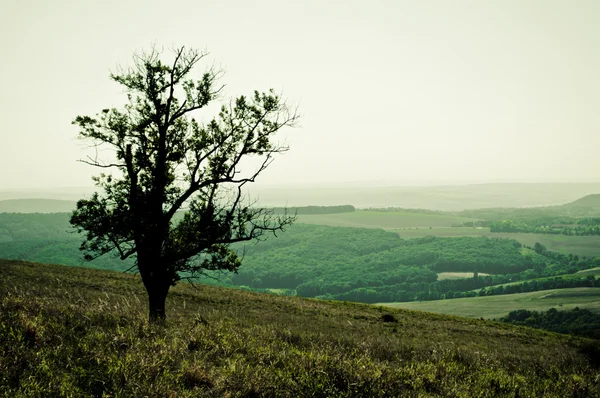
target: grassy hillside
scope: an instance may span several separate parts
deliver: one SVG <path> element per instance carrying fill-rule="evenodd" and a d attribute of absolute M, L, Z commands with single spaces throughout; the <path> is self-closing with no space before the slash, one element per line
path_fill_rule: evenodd
<path fill-rule="evenodd" d="M 0 265 L 0 381 L 0 396 L 93 396 L 262 397 L 333 396 L 337 397 L 442 396 L 446 397 L 503 396 L 587 397 L 600 396 L 598 345 L 593 341 L 492 322 L 346 303 L 336 303 L 270 295 L 206 286 L 193 287 L 183 284 L 174 288 L 168 299 L 168 323 L 163 326 L 147 326 L 145 300 L 140 281 L 134 276 L 88 269 L 2 261 Z"/>
<path fill-rule="evenodd" d="M 564 207 L 569 208 L 588 208 L 595 209 L 600 211 L 600 194 L 590 194 L 592 195 L 587 195 L 581 198 L 570 203 L 564 205 Z"/>
<path fill-rule="evenodd" d="M 415 302 L 387 303 L 380 304 L 391 307 L 400 308 L 476 318 L 497 319 L 506 315 L 511 311 L 521 309 L 543 311 L 553 308 L 568 310 L 576 307 L 588 309 L 593 311 L 600 312 L 600 288 L 571 288 L 569 289 L 560 289 L 494 296 L 479 297 L 444 300 Z"/>

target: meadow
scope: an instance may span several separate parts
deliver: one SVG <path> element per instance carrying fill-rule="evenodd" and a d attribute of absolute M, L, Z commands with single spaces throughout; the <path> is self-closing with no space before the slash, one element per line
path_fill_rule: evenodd
<path fill-rule="evenodd" d="M 333 302 L 271 295 L 204 285 L 195 287 L 183 283 L 172 289 L 167 302 L 167 322 L 161 325 L 148 325 L 144 290 L 138 277 L 109 271 L 9 261 L 0 261 L 0 378 L 0 396 L 31 397 L 49 396 L 106 397 L 146 396 L 151 397 L 296 397 L 300 396 L 371 397 L 407 396 L 482 397 L 600 397 L 600 347 L 592 340 L 546 332 L 501 323 L 344 302 Z"/>
<path fill-rule="evenodd" d="M 446 279 L 454 280 L 458 279 L 473 278 L 475 273 L 471 272 L 441 272 L 437 274 L 437 279 L 440 280 L 448 280 Z M 489 274 L 482 273 L 478 273 L 479 276 L 488 276 Z"/>
<path fill-rule="evenodd" d="M 494 296 L 451 299 L 443 300 L 415 302 L 383 303 L 377 304 L 395 308 L 400 308 L 466 317 L 490 319 L 497 319 L 507 315 L 511 311 L 521 309 L 539 311 L 545 311 L 551 308 L 555 308 L 559 310 L 569 310 L 577 307 L 591 310 L 595 312 L 600 312 L 600 288 L 572 288 L 570 289 L 560 289 Z"/>
<path fill-rule="evenodd" d="M 445 214 L 437 214 L 419 213 L 404 211 L 388 211 L 366 210 L 357 210 L 359 211 L 345 213 L 321 215 L 299 215 L 297 222 L 302 223 L 335 226 L 366 228 L 399 229 L 400 228 L 409 227 L 413 228 L 448 227 L 466 222 L 478 221 L 476 219 Z"/>
<path fill-rule="evenodd" d="M 474 227 L 456 226 L 468 222 L 476 221 L 478 219 L 448 214 L 433 214 L 404 211 L 393 211 L 359 210 L 355 212 L 323 215 L 299 215 L 297 222 L 302 223 L 322 225 L 367 228 L 379 228 L 395 232 L 403 239 L 416 238 L 427 236 L 446 237 L 481 236 L 499 238 L 515 239 L 524 245 L 533 246 L 537 242 L 545 246 L 550 250 L 565 254 L 573 254 L 592 257 L 600 256 L 600 236 L 572 236 L 547 234 L 492 232 L 486 227 Z"/>
<path fill-rule="evenodd" d="M 532 247 L 538 242 L 546 247 L 550 250 L 565 254 L 575 254 L 579 256 L 586 256 L 593 257 L 600 256 L 600 236 L 574 236 L 543 234 L 525 233 L 506 233 L 502 232 L 494 233 L 490 232 L 489 228 L 479 227 L 439 227 L 431 229 L 425 228 L 412 228 L 390 229 L 399 234 L 401 238 L 417 238 L 425 236 L 455 237 L 466 236 L 482 236 L 500 238 L 515 239 L 524 245 Z"/>

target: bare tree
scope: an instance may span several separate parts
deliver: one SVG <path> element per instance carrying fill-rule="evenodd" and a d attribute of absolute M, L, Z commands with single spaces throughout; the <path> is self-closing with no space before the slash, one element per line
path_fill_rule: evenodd
<path fill-rule="evenodd" d="M 80 232 L 86 232 L 81 247 L 87 260 L 113 252 L 123 260 L 132 257 L 148 294 L 150 321 L 165 319 L 165 303 L 169 288 L 183 277 L 196 277 L 210 270 L 236 271 L 242 262 L 230 247 L 232 243 L 258 239 L 266 233 L 281 230 L 295 219 L 287 215 L 277 216 L 244 200 L 243 189 L 246 184 L 253 182 L 271 163 L 275 155 L 285 152 L 288 148 L 273 141 L 274 135 L 283 127 L 295 125 L 298 118 L 297 110 L 289 108 L 281 98 L 272 91 L 261 93 L 257 91 L 250 97 L 240 96 L 222 106 L 217 116 L 202 123 L 195 118 L 200 110 L 216 99 L 222 88 L 216 83 L 221 74 L 211 67 L 196 80 L 190 77 L 207 54 L 183 48 L 175 49 L 173 61 L 165 65 L 160 59 L 161 53 L 155 50 L 135 57 L 134 67 L 111 74 L 111 79 L 126 88 L 128 103 L 121 109 L 104 109 L 94 117 L 79 116 L 72 122 L 80 128 L 79 137 L 89 141 L 99 149 L 106 147 L 113 149 L 116 161 L 104 162 L 96 156 L 87 158 L 82 162 L 109 171 L 93 178 L 101 193 L 96 192 L 90 199 L 79 200 L 69 222 Z M 261 159 L 249 170 L 246 158 Z"/>

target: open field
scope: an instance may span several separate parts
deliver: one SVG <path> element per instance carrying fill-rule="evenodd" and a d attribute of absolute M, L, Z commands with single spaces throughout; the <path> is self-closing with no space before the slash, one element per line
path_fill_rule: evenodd
<path fill-rule="evenodd" d="M 489 228 L 459 227 L 451 227 L 416 228 L 412 227 L 394 228 L 389 230 L 398 233 L 401 238 L 415 238 L 427 236 L 450 237 L 473 236 L 490 236 Z"/>
<path fill-rule="evenodd" d="M 600 288 L 573 288 L 569 289 L 559 289 L 515 294 L 431 301 L 399 303 L 379 303 L 378 305 L 452 315 L 476 318 L 497 319 L 506 315 L 511 311 L 521 309 L 540 311 L 545 311 L 553 307 L 562 310 L 569 310 L 576 307 L 588 309 L 592 311 L 600 312 Z"/>
<path fill-rule="evenodd" d="M 431 229 L 415 228 L 390 229 L 399 234 L 401 238 L 413 238 L 427 236 L 454 237 L 463 236 L 482 236 L 514 239 L 527 246 L 534 246 L 537 241 L 549 250 L 559 252 L 563 254 L 575 254 L 581 256 L 593 257 L 600 256 L 600 236 L 573 236 L 546 234 L 518 233 L 491 233 L 488 228 L 456 227 L 452 228 L 448 227 L 435 227 Z"/>
<path fill-rule="evenodd" d="M 600 267 L 596 268 L 593 268 L 585 270 L 578 271 L 574 276 L 591 275 L 600 275 Z"/>
<path fill-rule="evenodd" d="M 573 236 L 546 234 L 514 233 L 490 233 L 489 236 L 494 237 L 499 237 L 515 239 L 525 245 L 532 246 L 537 242 L 543 245 L 549 250 L 559 252 L 563 254 L 575 254 L 581 256 L 593 257 L 600 256 L 600 236 Z"/>
<path fill-rule="evenodd" d="M 514 239 L 527 246 L 533 246 L 537 241 L 550 250 L 559 252 L 563 254 L 575 254 L 581 256 L 593 257 L 600 256 L 600 236 L 572 236 L 548 234 L 516 233 L 490 233 L 489 228 L 473 227 L 451 227 L 451 225 L 475 220 L 470 218 L 448 215 L 429 214 L 406 212 L 380 212 L 367 210 L 347 213 L 320 215 L 302 215 L 297 217 L 299 223 L 349 227 L 380 228 L 398 233 L 401 238 L 413 238 L 427 236 L 452 237 L 467 236 L 482 236 Z"/>
<path fill-rule="evenodd" d="M 471 278 L 475 277 L 473 272 L 442 272 L 437 274 L 438 276 L 438 280 L 455 279 L 460 279 Z M 490 274 L 480 273 L 479 272 L 479 276 L 486 276 Z"/>
<path fill-rule="evenodd" d="M 201 285 L 197 290 L 183 283 L 172 289 L 167 302 L 167 322 L 162 325 L 148 325 L 146 321 L 146 298 L 139 277 L 106 271 L 0 260 L 0 354 L 0 396 L 98 396 L 267 397 L 327 396 L 344 397 L 433 396 L 470 397 L 474 396 L 577 397 L 600 395 L 598 348 L 595 341 L 493 322 L 343 302 L 331 302 L 270 295 Z"/>
<path fill-rule="evenodd" d="M 394 212 L 373 211 L 367 210 L 361 210 L 347 213 L 319 215 L 299 215 L 297 221 L 301 223 L 336 226 L 370 228 L 395 229 L 407 227 L 429 228 L 430 227 L 449 227 L 454 224 L 459 224 L 470 221 L 475 221 L 475 219 L 451 215 L 439 214 L 428 214 L 398 211 Z"/>

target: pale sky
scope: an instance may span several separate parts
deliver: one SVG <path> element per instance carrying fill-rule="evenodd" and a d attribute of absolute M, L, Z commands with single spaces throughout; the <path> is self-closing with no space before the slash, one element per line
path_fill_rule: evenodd
<path fill-rule="evenodd" d="M 225 68 L 226 95 L 233 96 L 274 88 L 301 109 L 301 126 L 280 135 L 292 148 L 262 175 L 261 183 L 286 185 L 339 182 L 369 182 L 399 184 L 513 181 L 599 181 L 600 173 L 600 0 L 488 0 L 332 1 L 100 0 L 0 0 L 0 51 L 2 70 L 0 77 L 0 190 L 91 185 L 90 177 L 99 170 L 76 162 L 85 151 L 71 122 L 77 115 L 94 114 L 106 107 L 119 107 L 126 101 L 119 86 L 108 79 L 109 71 L 130 63 L 133 53 L 155 45 L 168 49 L 183 45 L 210 51 L 209 62 Z"/>

